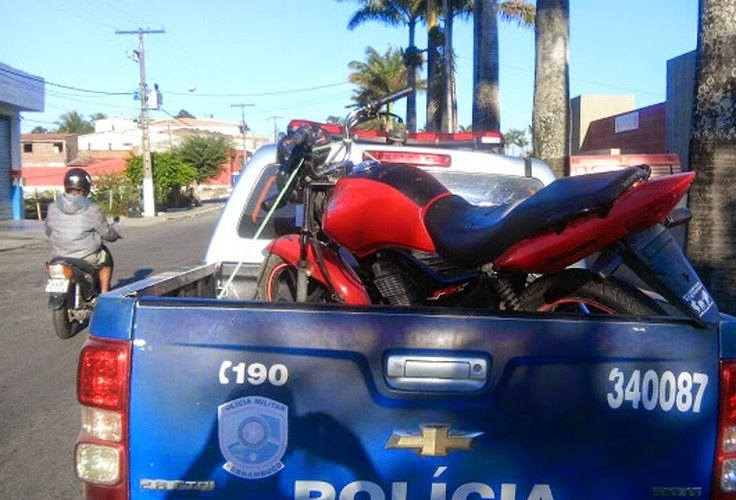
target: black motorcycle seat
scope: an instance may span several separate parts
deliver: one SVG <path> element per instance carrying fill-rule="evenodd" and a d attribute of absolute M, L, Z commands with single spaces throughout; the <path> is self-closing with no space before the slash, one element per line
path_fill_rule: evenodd
<path fill-rule="evenodd" d="M 515 204 L 490 207 L 475 206 L 456 194 L 439 199 L 428 208 L 425 217 L 425 224 L 439 254 L 456 264 L 466 267 L 475 267 L 494 260 L 515 243 L 549 230 L 562 230 L 569 221 L 584 214 L 595 213 L 605 216 L 615 199 L 636 182 L 648 178 L 650 172 L 648 166 L 636 166 L 604 172 L 558 179 L 528 198 Z"/>
<path fill-rule="evenodd" d="M 72 266 L 76 267 L 82 271 L 89 274 L 94 274 L 95 270 L 93 266 L 85 260 L 76 258 L 54 256 L 49 260 L 48 264 L 59 264 L 63 263 L 72 265 Z"/>

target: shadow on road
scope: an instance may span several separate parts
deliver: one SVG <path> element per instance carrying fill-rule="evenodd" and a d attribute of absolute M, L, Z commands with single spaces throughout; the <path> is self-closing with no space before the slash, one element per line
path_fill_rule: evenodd
<path fill-rule="evenodd" d="M 143 279 L 151 275 L 154 269 L 148 268 L 138 269 L 130 278 L 119 279 L 113 288 L 119 288 Z"/>

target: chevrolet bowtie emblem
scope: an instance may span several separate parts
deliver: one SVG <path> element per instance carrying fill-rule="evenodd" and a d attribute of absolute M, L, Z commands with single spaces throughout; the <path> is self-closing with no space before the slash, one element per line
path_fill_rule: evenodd
<path fill-rule="evenodd" d="M 414 450 L 422 456 L 446 456 L 450 450 L 470 450 L 474 440 L 476 438 L 482 434 L 482 432 L 456 432 L 450 433 L 450 426 L 445 424 L 431 424 L 427 425 L 421 425 L 421 432 L 419 435 L 394 430 L 385 447 L 388 449 L 405 449 Z"/>

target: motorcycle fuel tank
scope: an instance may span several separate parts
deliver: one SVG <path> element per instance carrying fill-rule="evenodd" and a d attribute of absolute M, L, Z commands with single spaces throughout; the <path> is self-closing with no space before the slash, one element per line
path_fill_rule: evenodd
<path fill-rule="evenodd" d="M 334 241 L 359 256 L 367 255 L 385 247 L 396 246 L 434 253 L 435 247 L 424 223 L 425 208 L 438 198 L 451 195 L 449 191 L 430 174 L 418 168 L 400 164 L 382 164 L 373 162 L 356 167 L 350 175 L 339 180 L 326 205 L 323 217 L 323 229 Z"/>

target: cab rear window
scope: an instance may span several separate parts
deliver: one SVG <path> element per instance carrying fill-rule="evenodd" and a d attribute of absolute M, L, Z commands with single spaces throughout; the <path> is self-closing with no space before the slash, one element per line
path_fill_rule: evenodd
<path fill-rule="evenodd" d="M 426 169 L 430 172 L 452 192 L 466 199 L 472 204 L 486 206 L 494 206 L 508 204 L 512 204 L 527 198 L 541 189 L 544 184 L 537 178 L 512 175 L 492 174 L 480 172 L 467 172 L 442 169 Z"/>
<path fill-rule="evenodd" d="M 238 235 L 243 238 L 254 238 L 268 212 L 263 209 L 263 202 L 269 200 L 274 202 L 278 194 L 278 187 L 276 181 L 276 175 L 278 171 L 278 164 L 273 163 L 265 167 L 254 185 L 250 194 L 238 227 Z M 279 235 L 298 232 L 298 226 L 296 222 L 296 214 L 301 212 L 300 208 L 288 202 L 286 205 L 276 210 L 271 221 L 262 229 L 258 239 L 273 239 Z"/>

